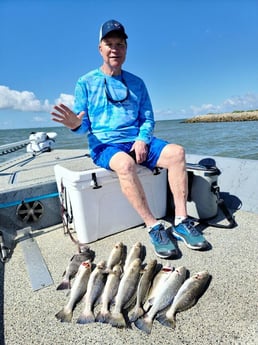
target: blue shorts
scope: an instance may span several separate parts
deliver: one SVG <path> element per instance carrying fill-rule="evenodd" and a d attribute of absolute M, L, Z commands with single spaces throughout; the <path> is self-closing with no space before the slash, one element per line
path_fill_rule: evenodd
<path fill-rule="evenodd" d="M 111 170 L 109 163 L 114 154 L 120 152 L 124 152 L 129 153 L 134 142 L 125 142 L 127 143 L 122 143 L 104 144 L 100 145 L 94 149 L 91 153 L 92 158 L 95 164 L 106 169 Z M 157 162 L 163 149 L 169 142 L 153 137 L 148 147 L 148 154 L 147 159 L 140 164 L 152 170 L 156 167 Z"/>

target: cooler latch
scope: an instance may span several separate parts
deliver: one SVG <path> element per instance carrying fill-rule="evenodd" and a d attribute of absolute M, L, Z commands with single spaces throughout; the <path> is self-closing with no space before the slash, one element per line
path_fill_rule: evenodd
<path fill-rule="evenodd" d="M 160 172 L 160 168 L 158 167 L 154 167 L 153 171 L 153 175 L 158 175 L 162 172 Z"/>
<path fill-rule="evenodd" d="M 102 187 L 102 186 L 98 184 L 96 173 L 92 173 L 92 179 L 90 184 L 93 189 L 98 189 Z"/>

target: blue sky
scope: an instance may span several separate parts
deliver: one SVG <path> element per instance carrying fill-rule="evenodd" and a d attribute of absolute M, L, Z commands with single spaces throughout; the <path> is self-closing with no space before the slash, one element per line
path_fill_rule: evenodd
<path fill-rule="evenodd" d="M 129 36 L 127 59 L 124 65 L 125 69 L 141 77 L 145 82 L 152 100 L 156 120 L 192 117 L 198 114 L 239 110 L 258 109 L 258 0 L 250 0 L 101 0 L 0 0 L 0 129 L 38 127 L 43 128 L 55 125 L 51 120 L 50 112 L 53 105 L 62 101 L 68 105 L 72 104 L 75 83 L 79 77 L 90 70 L 100 66 L 102 61 L 98 51 L 98 37 L 100 25 L 108 19 L 116 19 L 123 23 Z"/>

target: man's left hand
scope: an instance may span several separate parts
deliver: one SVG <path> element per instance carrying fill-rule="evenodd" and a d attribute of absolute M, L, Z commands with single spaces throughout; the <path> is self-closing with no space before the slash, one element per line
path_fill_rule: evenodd
<path fill-rule="evenodd" d="M 136 163 L 140 164 L 141 163 L 145 161 L 147 157 L 148 153 L 148 147 L 146 143 L 142 141 L 135 141 L 135 142 L 132 147 L 131 151 L 135 150 L 136 159 Z"/>

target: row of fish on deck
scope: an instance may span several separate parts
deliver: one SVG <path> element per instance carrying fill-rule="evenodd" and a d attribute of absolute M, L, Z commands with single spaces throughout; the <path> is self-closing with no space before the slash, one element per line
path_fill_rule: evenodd
<path fill-rule="evenodd" d="M 68 301 L 62 309 L 55 315 L 57 319 L 63 322 L 72 322 L 73 312 L 77 304 L 82 300 L 83 304 L 82 312 L 77 320 L 78 324 L 86 324 L 94 322 L 108 323 L 115 327 L 124 328 L 134 323 L 137 328 L 149 334 L 151 333 L 153 323 L 155 319 L 165 326 L 175 328 L 176 314 L 193 306 L 206 289 L 211 278 L 210 274 L 206 271 L 201 271 L 191 276 L 185 266 L 175 268 L 161 265 L 154 260 L 144 263 L 144 253 L 145 247 L 139 242 L 134 244 L 128 254 L 126 254 L 126 247 L 122 242 L 118 242 L 113 247 L 107 260 L 102 260 L 94 266 L 95 253 L 88 247 L 82 248 L 80 252 L 73 256 L 64 274 L 63 279 L 57 290 L 70 289 Z M 74 278 L 72 286 L 70 281 Z"/>

